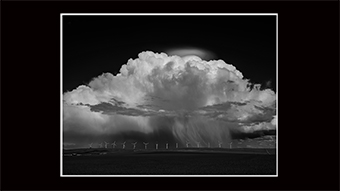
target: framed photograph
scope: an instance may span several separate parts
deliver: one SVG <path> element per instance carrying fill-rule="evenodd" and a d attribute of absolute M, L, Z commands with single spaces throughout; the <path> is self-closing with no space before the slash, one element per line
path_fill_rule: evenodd
<path fill-rule="evenodd" d="M 1 6 L 1 190 L 224 190 L 339 190 L 339 124 L 333 124 L 339 117 L 338 105 L 339 37 L 339 2 L 335 0 L 313 1 L 166 1 L 162 2 L 154 1 L 19 1 L 3 0 Z M 278 94 L 280 85 L 280 121 Z"/>
<path fill-rule="evenodd" d="M 61 52 L 61 89 L 60 141 L 61 147 L 61 176 L 105 176 L 113 177 L 120 176 L 160 176 L 181 177 L 185 176 L 222 177 L 269 177 L 278 175 L 278 131 L 277 100 L 278 78 L 278 13 L 234 14 L 192 14 L 188 13 L 182 14 L 86 14 L 62 13 L 60 16 Z"/>

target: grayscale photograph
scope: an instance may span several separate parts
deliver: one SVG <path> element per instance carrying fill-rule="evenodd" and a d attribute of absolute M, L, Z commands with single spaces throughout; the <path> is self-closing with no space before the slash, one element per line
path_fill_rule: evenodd
<path fill-rule="evenodd" d="M 60 90 L 60 176 L 66 177 L 125 176 L 208 176 L 235 177 L 278 176 L 278 116 L 277 109 L 278 93 L 278 13 L 260 14 L 106 14 L 85 14 L 61 13 L 60 18 L 60 70 L 61 85 Z"/>

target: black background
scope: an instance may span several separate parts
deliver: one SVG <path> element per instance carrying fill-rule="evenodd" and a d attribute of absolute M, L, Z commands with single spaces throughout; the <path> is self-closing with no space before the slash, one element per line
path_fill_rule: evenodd
<path fill-rule="evenodd" d="M 56 190 L 60 189 L 71 190 L 151 190 L 179 189 L 192 190 L 278 190 L 293 189 L 314 190 L 339 189 L 339 167 L 339 115 L 338 110 L 339 102 L 338 79 L 339 63 L 339 2 L 148 2 L 2 2 L 1 11 L 1 113 L 1 189 L 26 190 Z M 208 178 L 77 178 L 59 177 L 60 171 L 59 141 L 60 129 L 60 91 L 59 86 L 60 42 L 59 13 L 82 13 L 145 12 L 204 12 L 279 13 L 279 81 L 280 91 L 278 132 L 279 136 L 279 177 L 259 178 L 248 177 Z"/>

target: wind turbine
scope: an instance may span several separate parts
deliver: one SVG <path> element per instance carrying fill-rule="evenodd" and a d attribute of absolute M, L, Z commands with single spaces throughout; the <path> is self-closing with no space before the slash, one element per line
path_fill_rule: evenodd
<path fill-rule="evenodd" d="M 93 144 L 92 142 L 90 145 L 89 143 L 89 148 L 91 149 Z"/>
<path fill-rule="evenodd" d="M 156 143 L 155 145 L 156 151 L 158 148 L 158 143 Z"/>
<path fill-rule="evenodd" d="M 145 149 L 147 149 L 147 145 L 150 143 L 145 142 L 147 143 L 143 142 L 144 146 L 145 144 Z"/>
<path fill-rule="evenodd" d="M 115 141 L 111 144 L 113 149 L 114 147 L 115 149 L 116 143 L 116 141 Z"/>
<path fill-rule="evenodd" d="M 133 149 L 137 148 L 136 147 L 137 142 L 133 143 L 130 143 L 133 145 Z"/>
<path fill-rule="evenodd" d="M 166 149 L 168 149 L 168 143 L 166 143 Z"/>
<path fill-rule="evenodd" d="M 230 149 L 232 149 L 232 143 L 234 142 L 230 142 Z"/>
<path fill-rule="evenodd" d="M 218 142 L 220 143 L 218 144 L 220 149 L 222 147 L 222 143 L 224 142 Z"/>
<path fill-rule="evenodd" d="M 102 148 L 103 147 L 103 143 L 99 143 L 99 147 Z"/>
<path fill-rule="evenodd" d="M 176 143 L 176 148 L 178 148 L 178 143 Z"/>
<path fill-rule="evenodd" d="M 105 148 L 107 148 L 107 146 L 109 143 L 105 141 L 104 140 L 105 144 Z"/>
<path fill-rule="evenodd" d="M 122 148 L 125 149 L 125 147 L 126 141 L 122 143 Z"/>
<path fill-rule="evenodd" d="M 196 142 L 197 144 L 198 149 L 200 146 L 200 142 Z"/>
<path fill-rule="evenodd" d="M 188 148 L 189 147 L 189 143 L 191 142 L 187 141 L 186 142 L 186 147 Z"/>

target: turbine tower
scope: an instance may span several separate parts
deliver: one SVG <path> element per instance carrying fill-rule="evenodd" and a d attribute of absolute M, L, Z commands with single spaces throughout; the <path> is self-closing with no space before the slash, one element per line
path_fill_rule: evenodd
<path fill-rule="evenodd" d="M 178 148 L 178 143 L 176 143 L 176 148 Z"/>
<path fill-rule="evenodd" d="M 133 143 L 130 143 L 133 145 L 133 149 L 137 148 L 136 147 L 137 142 Z"/>
<path fill-rule="evenodd" d="M 147 145 L 150 143 L 145 142 L 147 143 L 143 142 L 144 146 L 145 144 L 145 149 L 147 149 Z"/>
<path fill-rule="evenodd" d="M 232 143 L 234 142 L 230 142 L 230 149 L 232 149 Z"/>
<path fill-rule="evenodd" d="M 158 143 L 156 143 L 155 145 L 156 151 L 158 148 Z"/>
<path fill-rule="evenodd" d="M 115 141 L 111 144 L 113 149 L 114 148 L 116 147 L 116 141 Z"/>
<path fill-rule="evenodd" d="M 166 149 L 168 149 L 168 143 L 166 143 Z"/>
<path fill-rule="evenodd" d="M 105 148 L 107 148 L 107 146 L 109 143 L 104 141 L 105 143 Z"/>
<path fill-rule="evenodd" d="M 196 142 L 197 144 L 198 149 L 200 146 L 200 142 Z"/>
<path fill-rule="evenodd" d="M 126 149 L 125 148 L 126 141 L 122 143 L 122 149 Z"/>
<path fill-rule="evenodd" d="M 222 142 L 218 142 L 220 143 L 218 144 L 220 149 L 222 146 Z"/>
<path fill-rule="evenodd" d="M 189 143 L 191 142 L 187 141 L 186 142 L 186 147 L 188 148 L 189 147 Z"/>

